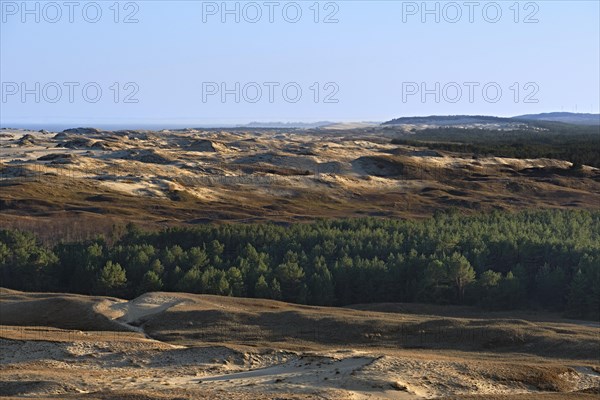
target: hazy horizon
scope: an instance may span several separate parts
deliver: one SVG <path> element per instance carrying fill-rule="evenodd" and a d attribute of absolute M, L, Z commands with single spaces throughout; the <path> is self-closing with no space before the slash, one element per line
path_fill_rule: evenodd
<path fill-rule="evenodd" d="M 91 121 L 50 123 L 30 122 L 0 122 L 0 129 L 21 129 L 59 131 L 75 128 L 94 128 L 110 130 L 130 129 L 131 130 L 140 129 L 157 130 L 170 129 L 203 128 L 212 129 L 216 128 L 259 127 L 263 124 L 267 127 L 275 125 L 279 125 L 292 128 L 298 126 L 318 124 L 343 124 L 347 123 L 368 124 L 378 125 L 396 118 L 417 117 L 430 117 L 435 115 L 406 115 L 393 117 L 380 121 L 349 120 L 343 121 L 314 121 L 310 120 L 306 121 L 296 121 L 298 120 L 286 121 L 277 120 L 271 121 L 248 121 L 236 123 L 214 123 L 192 122 L 187 123 L 181 122 L 133 122 L 129 121 L 120 123 L 118 122 L 109 122 Z M 583 116 L 583 115 L 600 116 L 600 114 L 588 113 L 570 113 L 568 114 Z M 493 117 L 514 118 L 523 114 L 506 116 L 486 115 Z M 484 115 L 466 114 L 452 114 L 454 115 L 477 116 L 482 116 Z M 538 113 L 540 114 L 555 113 L 556 111 Z"/>
<path fill-rule="evenodd" d="M 213 125 L 229 126 L 256 121 L 382 121 L 403 116 L 468 114 L 506 116 L 554 111 L 599 112 L 600 31 L 598 2 L 475 2 L 473 8 L 452 2 L 277 2 L 272 10 L 260 3 L 187 1 L 166 3 L 161 1 L 102 3 L 78 3 L 72 10 L 60 3 L 20 2 L 2 1 L 0 30 L 2 89 L 0 125 L 5 126 L 17 123 L 80 124 L 120 124 Z"/>

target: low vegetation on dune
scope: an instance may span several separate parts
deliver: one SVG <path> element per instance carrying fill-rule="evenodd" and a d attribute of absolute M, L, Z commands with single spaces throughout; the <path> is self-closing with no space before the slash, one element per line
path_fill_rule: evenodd
<path fill-rule="evenodd" d="M 60 239 L 52 231 L 84 219 L 78 230 L 96 227 L 104 232 L 115 220 L 157 226 L 217 222 L 295 222 L 327 218 L 365 217 L 418 218 L 432 215 L 435 211 L 458 208 L 465 212 L 514 211 L 535 208 L 552 208 L 597 210 L 600 202 L 600 183 L 596 145 L 600 136 L 592 127 L 538 124 L 526 129 L 512 123 L 509 129 L 437 128 L 394 126 L 333 130 L 247 129 L 214 130 L 114 131 L 82 129 L 57 134 L 7 129 L 0 138 L 0 150 L 3 156 L 0 165 L 0 228 L 20 227 L 35 230 L 45 242 Z"/>
<path fill-rule="evenodd" d="M 598 345 L 597 329 L 593 324 L 563 319 L 552 313 L 503 312 L 482 312 L 473 307 L 412 304 L 376 304 L 350 308 L 305 306 L 270 300 L 164 292 L 147 293 L 132 300 L 56 293 L 29 293 L 0 288 L 0 344 L 3 350 L 0 354 L 0 395 L 54 399 L 121 399 L 126 394 L 146 399 L 336 399 L 411 399 L 474 395 L 513 399 L 573 398 L 592 398 L 600 383 L 594 351 Z"/>
<path fill-rule="evenodd" d="M 116 228 L 111 236 L 82 241 L 60 243 L 52 247 L 41 245 L 32 234 L 9 230 L 0 231 L 0 285 L 25 290 L 66 291 L 75 293 L 132 296 L 149 291 L 162 290 L 276 299 L 312 305 L 340 305 L 381 302 L 424 302 L 440 304 L 471 304 L 490 309 L 541 308 L 564 312 L 571 317 L 598 318 L 600 278 L 600 213 L 584 211 L 540 211 L 515 213 L 496 213 L 468 216 L 457 213 L 439 213 L 433 218 L 417 221 L 406 221 L 375 219 L 331 220 L 283 226 L 268 224 L 201 225 L 193 228 L 173 228 L 157 231 L 144 231 L 130 224 L 120 232 Z"/>

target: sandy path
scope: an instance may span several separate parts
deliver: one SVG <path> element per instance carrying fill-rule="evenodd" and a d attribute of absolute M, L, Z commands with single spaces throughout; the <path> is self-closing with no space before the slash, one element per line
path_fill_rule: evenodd
<path fill-rule="evenodd" d="M 125 301 L 113 299 L 109 300 L 105 300 L 96 305 L 94 309 L 98 312 L 103 314 L 119 323 L 126 325 L 130 328 L 142 332 L 141 328 L 130 325 L 139 320 L 165 311 L 170 308 L 185 302 L 185 298 L 173 297 L 162 294 L 154 293 L 148 293 L 130 301 Z"/>

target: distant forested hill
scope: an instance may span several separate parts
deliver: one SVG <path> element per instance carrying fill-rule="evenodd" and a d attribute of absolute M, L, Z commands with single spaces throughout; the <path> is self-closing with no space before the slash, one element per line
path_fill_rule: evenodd
<path fill-rule="evenodd" d="M 554 113 L 531 114 L 509 117 L 482 116 L 476 115 L 460 115 L 440 116 L 436 115 L 417 117 L 400 117 L 383 123 L 382 125 L 416 124 L 433 125 L 448 125 L 446 126 L 477 124 L 503 124 L 524 122 L 529 123 L 535 126 L 537 121 L 559 122 L 576 125 L 589 125 L 600 126 L 600 114 L 569 113 L 567 112 L 552 112 Z"/>
<path fill-rule="evenodd" d="M 453 115 L 449 116 L 433 116 L 413 117 L 400 117 L 383 123 L 382 125 L 414 124 L 427 124 L 446 125 L 469 124 L 479 124 L 502 123 L 516 122 L 510 118 L 506 118 L 490 116 Z"/>
<path fill-rule="evenodd" d="M 600 128 L 593 126 L 578 126 L 544 121 L 538 123 L 538 128 L 524 128 L 504 131 L 475 128 L 463 128 L 451 127 L 429 128 L 416 131 L 412 134 L 403 135 L 393 139 L 392 143 L 397 144 L 426 147 L 432 149 L 483 155 L 489 154 L 500 157 L 523 158 L 550 158 L 571 161 L 577 166 L 588 165 L 600 168 Z"/>
<path fill-rule="evenodd" d="M 565 112 L 552 112 L 554 113 L 530 114 L 513 117 L 513 119 L 536 121 L 543 121 L 560 122 L 578 125 L 591 125 L 600 126 L 600 114 L 571 113 Z"/>

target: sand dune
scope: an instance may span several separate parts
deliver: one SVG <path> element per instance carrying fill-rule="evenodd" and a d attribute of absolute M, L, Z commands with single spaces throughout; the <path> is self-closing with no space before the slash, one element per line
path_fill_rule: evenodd
<path fill-rule="evenodd" d="M 394 132 L 372 128 L 317 131 L 274 129 L 224 131 L 220 130 L 106 131 L 87 129 L 51 134 L 22 130 L 5 130 L 0 138 L 0 181 L 2 185 L 3 215 L 16 223 L 34 218 L 41 223 L 64 218 L 84 218 L 94 220 L 91 226 L 102 226 L 107 215 L 150 225 L 166 220 L 175 223 L 203 220 L 270 220 L 293 221 L 299 218 L 378 216 L 410 217 L 430 214 L 433 210 L 459 208 L 467 212 L 500 209 L 512 210 L 531 207 L 574 208 L 598 208 L 600 190 L 599 169 L 587 167 L 576 177 L 569 175 L 570 162 L 547 159 L 516 159 L 460 154 L 392 144 L 385 135 Z M 93 202 L 99 190 L 112 201 Z M 77 215 L 63 211 L 74 204 L 83 211 Z M 421 191 L 427 186 L 441 191 L 434 196 Z M 14 206 L 25 197 L 29 206 Z"/>
<path fill-rule="evenodd" d="M 135 393 L 139 398 L 320 399 L 410 399 L 473 395 L 484 396 L 508 396 L 515 399 L 544 398 L 555 393 L 564 398 L 586 398 L 586 393 L 600 388 L 600 366 L 594 352 L 598 347 L 597 327 L 548 315 L 529 318 L 525 315 L 479 314 L 467 307 L 449 308 L 419 305 L 372 305 L 363 310 L 300 306 L 275 301 L 173 293 L 149 293 L 132 300 L 59 294 L 36 294 L 0 289 L 0 395 L 46 398 L 124 398 Z M 507 343 L 484 349 L 485 339 L 472 333 L 483 327 L 497 331 L 498 337 L 527 332 L 515 348 Z M 406 331 L 402 341 L 391 333 L 400 327 Z M 453 329 L 463 330 L 462 338 L 452 338 Z M 51 322 L 56 328 L 43 328 Z M 569 331 L 568 338 L 560 333 Z"/>

